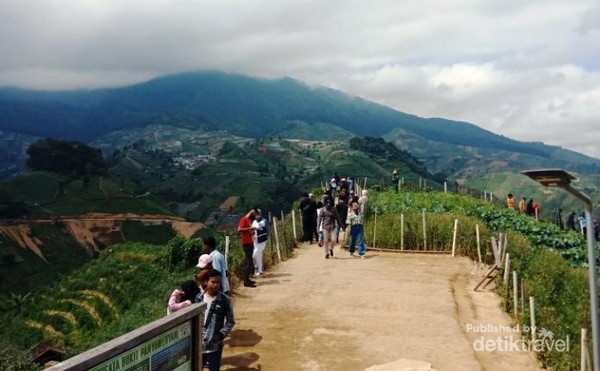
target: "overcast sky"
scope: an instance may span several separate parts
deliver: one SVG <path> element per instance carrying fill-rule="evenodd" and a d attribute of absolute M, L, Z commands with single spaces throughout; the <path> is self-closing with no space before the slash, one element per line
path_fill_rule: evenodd
<path fill-rule="evenodd" d="M 146 80 L 159 75 L 202 69 L 214 69 L 270 78 L 289 76 L 312 84 L 330 87 L 424 117 L 439 117 L 466 121 L 517 140 L 538 141 L 557 145 L 600 158 L 600 3 L 596 0 L 302 0 L 164 0 L 0 0 L 0 84 L 39 89 L 61 89 L 121 86 Z"/>

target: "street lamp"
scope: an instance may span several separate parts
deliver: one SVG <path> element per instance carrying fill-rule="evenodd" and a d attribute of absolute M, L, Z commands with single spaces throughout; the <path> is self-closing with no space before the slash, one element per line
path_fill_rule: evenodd
<path fill-rule="evenodd" d="M 592 216 L 592 201 L 588 196 L 579 190 L 571 186 L 571 181 L 576 179 L 574 176 L 561 169 L 542 169 L 523 171 L 521 173 L 547 187 L 558 187 L 565 190 L 580 200 L 584 203 L 586 219 L 587 233 L 587 242 L 589 273 L 590 294 L 592 323 L 593 357 L 594 370 L 600 370 L 599 348 L 598 305 L 597 282 L 595 240 Z"/>

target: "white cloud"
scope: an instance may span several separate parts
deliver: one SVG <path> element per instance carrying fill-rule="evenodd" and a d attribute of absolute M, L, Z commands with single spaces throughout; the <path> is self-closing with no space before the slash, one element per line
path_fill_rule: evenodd
<path fill-rule="evenodd" d="M 577 150 L 600 158 L 600 131 L 595 129 L 600 118 L 598 91 L 600 87 L 600 6 L 593 0 L 459 0 L 455 1 L 423 0 L 416 2 L 345 0 L 219 0 L 127 0 L 7 0 L 0 3 L 0 84 L 44 89 L 118 86 L 140 81 L 162 74 L 201 69 L 219 69 L 270 78 L 289 76 L 314 84 L 329 86 L 386 104 L 408 113 L 469 121 L 495 132 L 520 140 L 541 141 Z"/>

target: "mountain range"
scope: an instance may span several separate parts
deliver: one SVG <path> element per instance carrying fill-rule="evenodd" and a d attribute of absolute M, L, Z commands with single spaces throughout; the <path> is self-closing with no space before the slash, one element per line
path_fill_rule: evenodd
<path fill-rule="evenodd" d="M 495 173 L 517 174 L 525 168 L 559 167 L 582 176 L 597 174 L 600 167 L 600 160 L 558 147 L 536 142 L 521 142 L 483 129 L 473 124 L 438 118 L 422 118 L 329 88 L 311 86 L 291 78 L 270 80 L 214 71 L 199 71 L 165 76 L 131 86 L 107 89 L 64 91 L 33 91 L 14 88 L 0 88 L 0 157 L 9 168 L 0 169 L 3 176 L 23 170 L 25 145 L 38 138 L 49 137 L 104 144 L 104 149 L 117 147 L 109 143 L 131 144 L 136 138 L 134 134 L 130 143 L 123 143 L 121 133 L 165 126 L 187 130 L 209 132 L 227 132 L 232 135 L 257 139 L 271 137 L 308 140 L 341 141 L 357 136 L 381 137 L 414 156 L 433 174 L 462 182 L 480 179 Z M 494 190 L 499 194 L 511 191 L 503 188 Z M 15 138 L 19 138 L 21 145 L 15 144 Z"/>

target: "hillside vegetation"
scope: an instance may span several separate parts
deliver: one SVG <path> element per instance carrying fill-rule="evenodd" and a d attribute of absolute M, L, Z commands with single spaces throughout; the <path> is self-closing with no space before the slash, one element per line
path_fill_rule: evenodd
<path fill-rule="evenodd" d="M 230 134 L 253 138 L 276 136 L 299 139 L 320 140 L 348 139 L 349 135 L 384 137 L 405 149 L 410 147 L 411 142 L 424 151 L 433 149 L 432 156 L 460 157 L 459 162 L 452 164 L 456 171 L 456 176 L 468 174 L 460 167 L 460 160 L 468 162 L 492 152 L 502 153 L 501 157 L 513 167 L 518 166 L 520 162 L 530 165 L 543 159 L 547 165 L 588 173 L 597 172 L 600 161 L 574 152 L 540 143 L 521 142 L 487 131 L 469 123 L 452 121 L 440 118 L 422 118 L 334 90 L 320 87 L 312 87 L 291 78 L 268 80 L 212 71 L 203 71 L 160 77 L 147 82 L 128 87 L 87 91 L 41 92 L 12 89 L 0 89 L 0 130 L 33 136 L 77 140 L 89 142 L 123 129 L 143 128 L 153 125 L 165 125 L 194 130 L 227 130 Z M 437 173 L 441 168 L 434 169 L 428 161 L 426 166 Z"/>
<path fill-rule="evenodd" d="M 571 370 L 579 368 L 581 345 L 572 339 L 579 339 L 581 328 L 591 330 L 589 288 L 587 267 L 586 242 L 579 233 L 562 231 L 552 224 L 540 222 L 511 210 L 468 197 L 441 193 L 372 193 L 369 201 L 373 214 L 365 225 L 366 241 L 373 241 L 375 232 L 374 225 L 376 212 L 378 225 L 386 226 L 377 230 L 377 247 L 400 249 L 400 213 L 405 214 L 405 244 L 412 249 L 424 249 L 424 243 L 421 213 L 425 210 L 427 217 L 427 228 L 426 233 L 427 245 L 430 250 L 451 251 L 454 220 L 458 220 L 457 252 L 477 260 L 478 256 L 474 224 L 480 225 L 484 263 L 492 264 L 494 260 L 489 247 L 489 238 L 499 233 L 508 234 L 508 244 L 507 251 L 510 255 L 510 272 L 515 271 L 523 284 L 523 297 L 533 296 L 535 300 L 536 316 L 536 327 L 553 332 L 549 339 L 571 339 L 569 348 L 566 352 L 541 346 L 538 355 L 547 367 L 557 370 Z M 503 283 L 504 267 L 500 267 L 496 282 L 497 292 L 503 299 L 505 308 L 512 310 L 517 305 L 509 292 L 512 287 L 512 278 L 508 283 L 508 287 Z M 531 313 L 526 307 L 513 320 L 518 324 L 527 326 L 530 322 Z M 529 342 L 530 334 L 520 334 Z M 590 344 L 586 345 L 591 353 Z"/>

